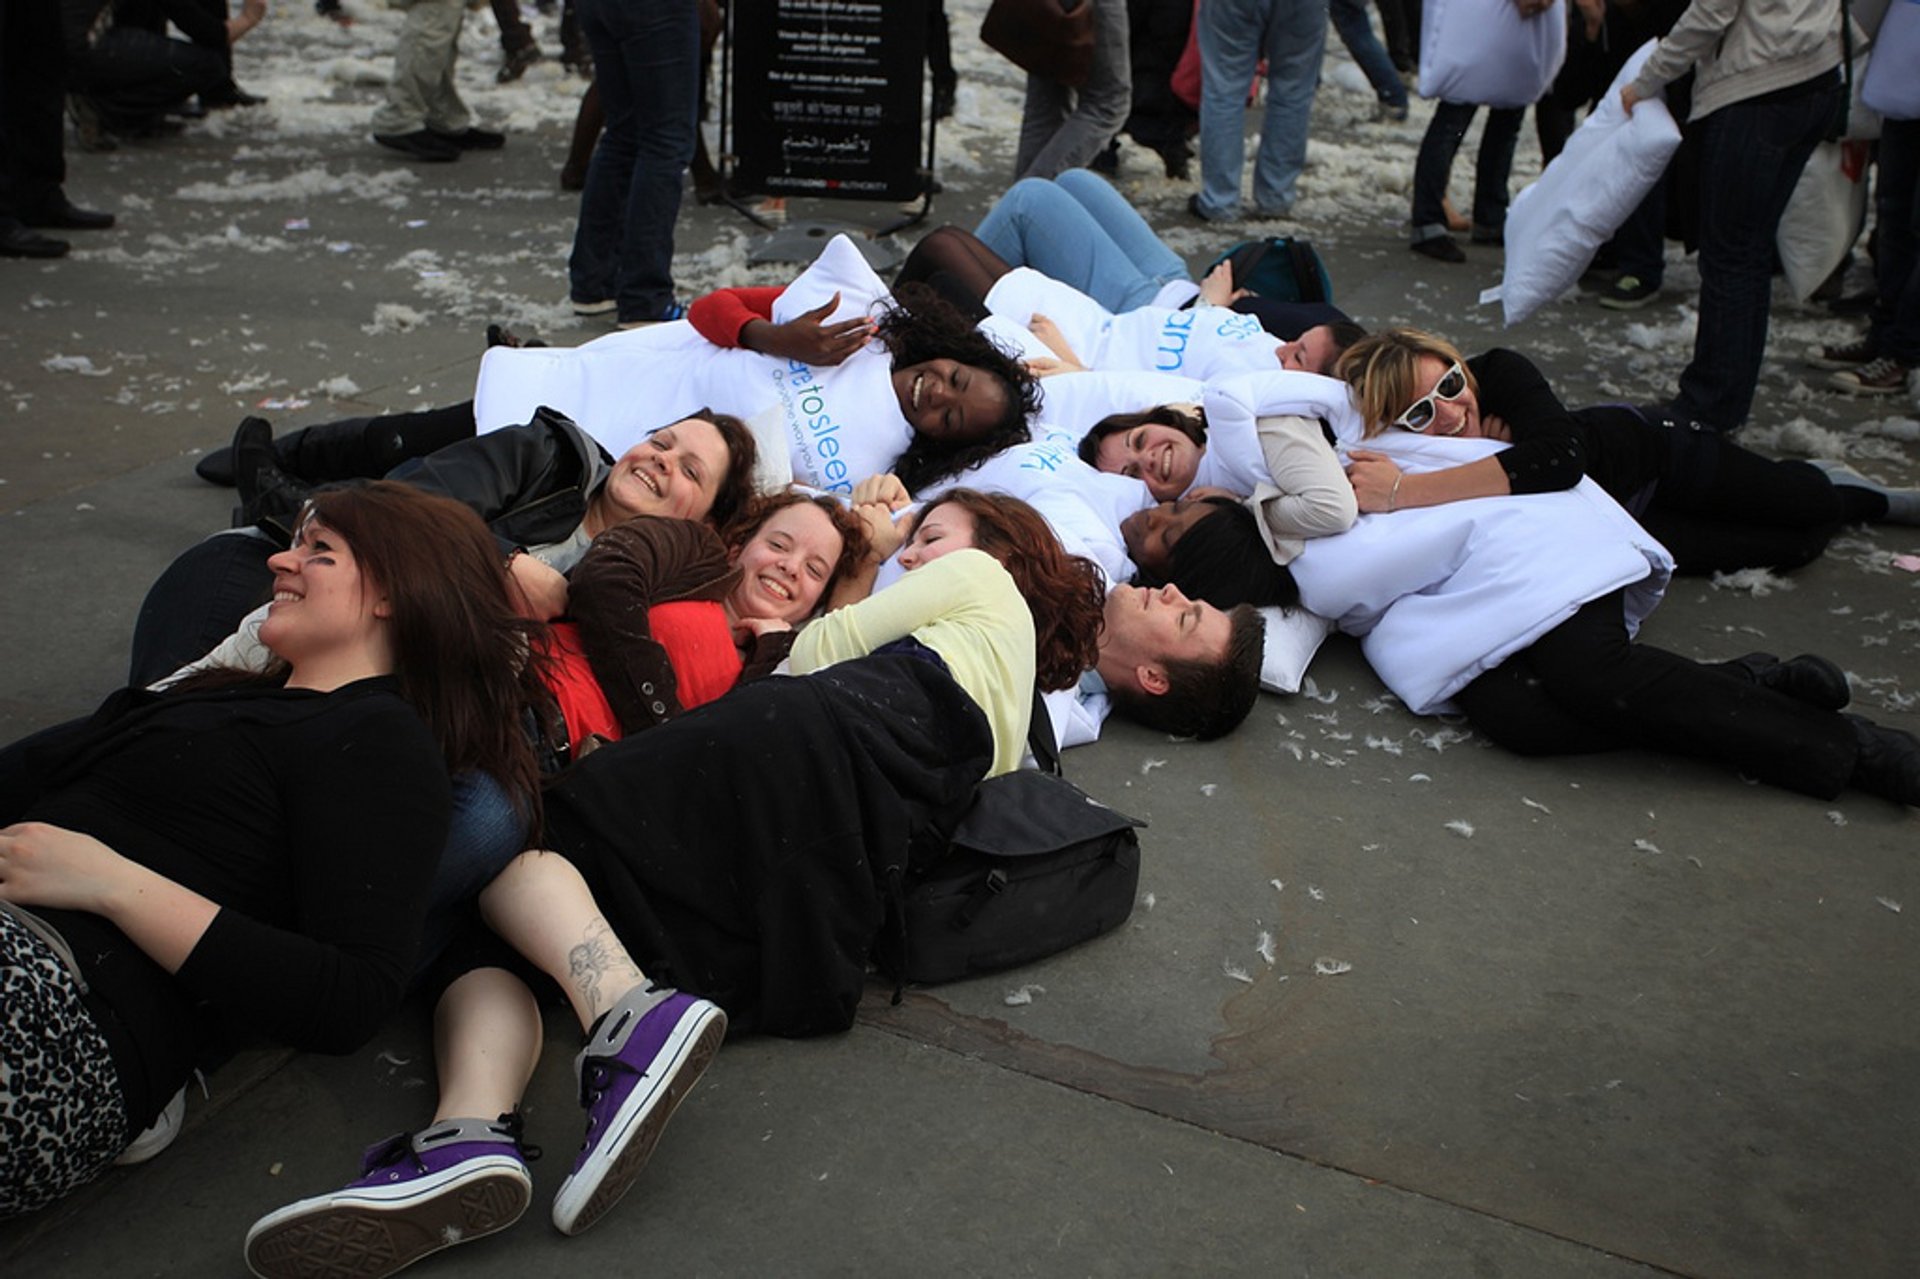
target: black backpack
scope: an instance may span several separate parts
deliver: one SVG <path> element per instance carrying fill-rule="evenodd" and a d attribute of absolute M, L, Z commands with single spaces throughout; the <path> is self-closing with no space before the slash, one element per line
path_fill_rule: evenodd
<path fill-rule="evenodd" d="M 900 985 L 947 982 L 1010 968 L 1049 956 L 1112 930 L 1130 916 L 1137 890 L 1141 852 L 1135 829 L 1146 824 L 1095 801 L 1063 777 L 1044 705 L 1036 694 L 1029 743 L 1041 768 L 1020 770 L 982 781 L 943 852 L 915 857 L 905 875 L 890 886 L 889 924 L 876 947 L 877 964 Z"/>

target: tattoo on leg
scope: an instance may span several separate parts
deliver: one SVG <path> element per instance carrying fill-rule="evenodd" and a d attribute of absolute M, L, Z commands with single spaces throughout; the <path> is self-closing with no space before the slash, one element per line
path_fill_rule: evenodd
<path fill-rule="evenodd" d="M 596 915 L 586 928 L 584 939 L 568 952 L 568 978 L 584 1004 L 597 1016 L 635 985 L 640 975 L 624 947 L 603 917 Z"/>

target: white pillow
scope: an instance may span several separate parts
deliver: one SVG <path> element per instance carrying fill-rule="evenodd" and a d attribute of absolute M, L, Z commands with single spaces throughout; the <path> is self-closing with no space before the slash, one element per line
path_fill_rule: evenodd
<path fill-rule="evenodd" d="M 1619 101 L 1619 88 L 1633 79 L 1654 47 L 1651 41 L 1631 56 L 1600 102 L 1537 181 L 1520 192 L 1509 210 L 1505 230 L 1505 262 L 1502 283 L 1482 300 L 1502 300 L 1505 324 L 1512 327 L 1573 286 L 1601 243 L 1610 238 L 1662 176 L 1681 136 L 1663 100 L 1642 100 L 1629 117 Z"/>
<path fill-rule="evenodd" d="M 1862 82 L 1861 97 L 1866 104 L 1888 119 L 1909 120 L 1920 118 L 1920 52 L 1920 0 L 1894 0 L 1887 10 L 1870 52 L 1867 70 Z"/>
<path fill-rule="evenodd" d="M 1865 172 L 1851 178 L 1844 170 L 1842 143 L 1821 141 L 1807 160 L 1776 233 L 1776 245 L 1788 283 L 1796 299 L 1805 302 L 1843 260 L 1863 227 L 1867 198 Z"/>
<path fill-rule="evenodd" d="M 1530 18 L 1522 18 L 1512 0 L 1426 0 L 1423 11 L 1418 92 L 1423 98 L 1501 107 L 1532 106 L 1553 83 L 1565 58 L 1567 38 L 1567 3 L 1555 3 L 1549 11 Z"/>
<path fill-rule="evenodd" d="M 832 237 L 817 258 L 776 298 L 772 308 L 772 319 L 777 323 L 787 322 L 825 303 L 838 292 L 841 301 L 825 322 L 835 322 L 871 315 L 880 302 L 890 297 L 890 291 L 848 236 L 843 234 Z"/>
<path fill-rule="evenodd" d="M 1268 605 L 1259 610 L 1266 622 L 1264 649 L 1259 685 L 1266 691 L 1285 694 L 1295 693 L 1300 689 L 1307 667 L 1326 638 L 1334 630 L 1333 623 L 1298 606 L 1286 611 Z"/>

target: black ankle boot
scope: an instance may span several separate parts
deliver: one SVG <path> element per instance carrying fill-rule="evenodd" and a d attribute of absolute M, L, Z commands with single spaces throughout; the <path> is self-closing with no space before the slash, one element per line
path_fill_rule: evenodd
<path fill-rule="evenodd" d="M 1901 804 L 1920 806 L 1920 740 L 1911 733 L 1878 725 L 1858 715 L 1846 715 L 1853 728 L 1858 751 L 1849 784 L 1856 788 Z"/>
<path fill-rule="evenodd" d="M 236 526 L 255 525 L 290 539 L 294 525 L 310 491 L 309 487 L 301 483 L 281 469 L 273 444 L 271 423 L 257 417 L 246 417 L 236 431 L 231 449 L 237 490 L 242 500 L 236 514 Z"/>

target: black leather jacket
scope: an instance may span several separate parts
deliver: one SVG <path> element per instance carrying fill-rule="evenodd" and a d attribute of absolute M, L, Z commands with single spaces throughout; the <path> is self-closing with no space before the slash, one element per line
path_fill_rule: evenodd
<path fill-rule="evenodd" d="M 397 466 L 387 477 L 459 500 L 477 512 L 506 550 L 561 541 L 571 535 L 584 518 L 589 500 L 611 472 L 613 458 L 575 423 L 561 412 L 542 406 L 528 424 L 480 434 Z"/>

